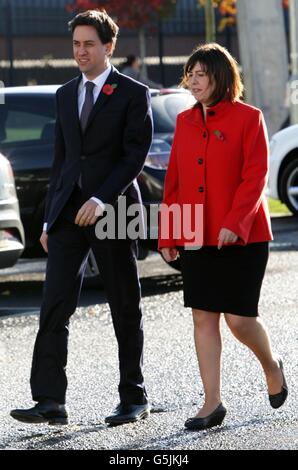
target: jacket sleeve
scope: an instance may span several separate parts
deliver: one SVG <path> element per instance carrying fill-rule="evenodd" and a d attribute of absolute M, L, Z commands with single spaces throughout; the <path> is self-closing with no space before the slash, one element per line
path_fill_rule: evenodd
<path fill-rule="evenodd" d="M 123 194 L 127 188 L 140 173 L 144 164 L 152 142 L 153 125 L 149 91 L 147 87 L 142 87 L 140 92 L 135 94 L 132 99 L 128 108 L 125 128 L 123 138 L 123 154 L 112 171 L 101 186 L 93 195 L 99 199 L 104 203 L 111 203 L 115 202 L 120 194 Z"/>
<path fill-rule="evenodd" d="M 169 247 L 175 247 L 176 243 L 173 234 L 174 233 L 173 220 L 169 216 L 168 208 L 177 202 L 178 196 L 178 176 L 177 157 L 178 123 L 178 117 L 177 120 L 176 127 L 167 170 L 165 178 L 163 200 L 159 212 L 159 233 L 158 248 Z"/>
<path fill-rule="evenodd" d="M 44 223 L 47 223 L 51 202 L 55 189 L 61 170 L 65 157 L 65 148 L 64 139 L 59 116 L 58 93 L 56 93 L 56 117 L 55 132 L 54 155 L 54 160 L 51 169 L 49 186 L 46 198 L 45 207 Z"/>
<path fill-rule="evenodd" d="M 242 180 L 234 196 L 232 207 L 225 219 L 222 226 L 234 232 L 246 245 L 254 220 L 255 216 L 259 208 L 264 195 L 264 191 L 266 186 L 268 173 L 269 151 L 267 131 L 262 112 L 258 110 L 254 110 L 246 124 L 243 136 L 243 149 L 244 159 L 241 176 Z"/>

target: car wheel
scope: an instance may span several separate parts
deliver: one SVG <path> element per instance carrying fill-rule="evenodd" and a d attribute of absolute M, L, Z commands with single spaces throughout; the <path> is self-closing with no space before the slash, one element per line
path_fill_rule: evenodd
<path fill-rule="evenodd" d="M 281 197 L 282 201 L 286 204 L 289 209 L 294 215 L 298 216 L 298 158 L 296 158 L 287 165 L 283 171 L 280 182 Z"/>

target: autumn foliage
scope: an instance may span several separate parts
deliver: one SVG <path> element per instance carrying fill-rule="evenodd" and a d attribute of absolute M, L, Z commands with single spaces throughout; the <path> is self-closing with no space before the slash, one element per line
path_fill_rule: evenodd
<path fill-rule="evenodd" d="M 219 10 L 221 17 L 218 27 L 218 31 L 221 32 L 228 26 L 232 26 L 236 24 L 237 20 L 237 0 L 213 0 L 213 6 Z M 282 5 L 286 10 L 289 6 L 289 0 L 282 0 Z M 206 0 L 199 0 L 199 6 L 205 6 Z"/>
<path fill-rule="evenodd" d="M 157 19 L 168 15 L 172 10 L 176 4 L 176 0 L 76 0 L 67 6 L 67 10 L 75 12 L 84 11 L 90 9 L 106 9 L 109 15 L 116 19 L 118 25 L 128 29 L 137 29 L 144 26 L 152 24 Z"/>

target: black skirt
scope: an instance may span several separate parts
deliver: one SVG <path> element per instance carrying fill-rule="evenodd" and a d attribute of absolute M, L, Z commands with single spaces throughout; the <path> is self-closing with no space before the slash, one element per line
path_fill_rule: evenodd
<path fill-rule="evenodd" d="M 236 245 L 223 246 L 219 251 L 216 246 L 205 246 L 197 250 L 191 250 L 178 247 L 180 256 L 183 281 L 184 301 L 185 307 L 220 313 L 230 313 L 242 316 L 251 317 L 258 317 L 258 305 L 262 283 L 269 255 L 269 242 L 264 242 L 247 244 L 246 246 Z"/>

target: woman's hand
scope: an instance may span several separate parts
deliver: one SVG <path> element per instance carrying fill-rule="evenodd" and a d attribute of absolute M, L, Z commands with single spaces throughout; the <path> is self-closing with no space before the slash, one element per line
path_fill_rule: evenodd
<path fill-rule="evenodd" d="M 170 247 L 172 248 L 164 247 L 166 248 L 161 248 L 161 253 L 166 262 L 170 262 L 176 260 L 178 255 L 178 251 L 176 248 Z"/>
<path fill-rule="evenodd" d="M 238 237 L 236 234 L 228 229 L 224 228 L 223 227 L 220 231 L 218 238 L 218 249 L 222 249 L 220 248 L 225 244 L 231 243 L 235 243 L 237 241 Z"/>

